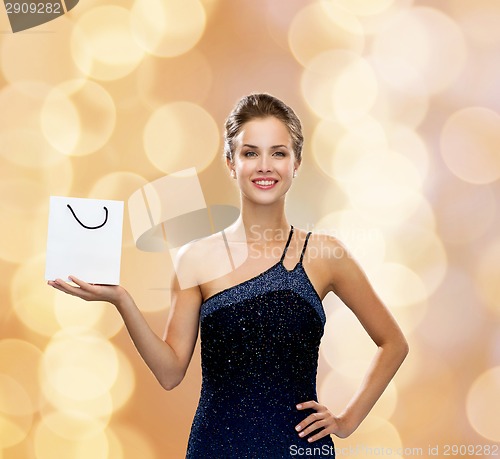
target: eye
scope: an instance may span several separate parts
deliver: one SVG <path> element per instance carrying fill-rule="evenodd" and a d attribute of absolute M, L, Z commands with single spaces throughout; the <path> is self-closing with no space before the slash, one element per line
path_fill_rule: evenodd
<path fill-rule="evenodd" d="M 281 157 L 285 157 L 286 155 L 286 153 L 279 151 L 275 152 L 274 154 Z"/>
<path fill-rule="evenodd" d="M 256 156 L 256 153 L 253 151 L 248 151 L 244 153 L 244 156 L 247 157 Z"/>

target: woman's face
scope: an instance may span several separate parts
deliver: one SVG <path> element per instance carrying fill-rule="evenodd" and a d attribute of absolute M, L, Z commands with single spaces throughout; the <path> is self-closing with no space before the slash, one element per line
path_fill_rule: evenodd
<path fill-rule="evenodd" d="M 267 117 L 252 120 L 244 124 L 234 140 L 234 146 L 233 163 L 227 161 L 228 167 L 235 171 L 237 181 L 243 196 L 260 203 L 269 204 L 283 197 L 291 186 L 294 170 L 298 168 L 299 164 L 295 159 L 292 144 L 292 140 L 286 125 L 275 117 Z"/>

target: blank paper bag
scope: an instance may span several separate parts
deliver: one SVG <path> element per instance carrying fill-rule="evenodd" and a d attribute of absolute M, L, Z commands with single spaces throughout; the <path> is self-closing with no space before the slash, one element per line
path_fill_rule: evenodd
<path fill-rule="evenodd" d="M 88 283 L 118 285 L 120 281 L 120 269 L 123 219 L 123 201 L 102 200 L 51 196 L 50 201 L 45 280 L 54 280 L 58 278 L 65 279 L 72 275 Z"/>

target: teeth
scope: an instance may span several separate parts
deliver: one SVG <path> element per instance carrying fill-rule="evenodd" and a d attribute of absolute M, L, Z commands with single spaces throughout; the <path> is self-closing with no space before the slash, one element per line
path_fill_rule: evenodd
<path fill-rule="evenodd" d="M 260 180 L 262 181 L 255 181 L 256 184 L 263 186 L 269 186 L 274 184 L 276 182 L 272 181 L 266 181 Z"/>

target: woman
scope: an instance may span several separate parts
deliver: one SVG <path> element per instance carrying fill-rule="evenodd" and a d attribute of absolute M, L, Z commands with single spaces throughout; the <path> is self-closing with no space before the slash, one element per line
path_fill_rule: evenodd
<path fill-rule="evenodd" d="M 188 244 L 179 254 L 172 286 L 172 302 L 164 341 L 153 333 L 130 296 L 122 287 L 94 285 L 72 278 L 76 286 L 57 280 L 48 284 L 62 291 L 89 300 L 106 300 L 117 307 L 138 350 L 163 387 L 168 390 L 177 386 L 186 374 L 200 329 L 203 379 L 200 400 L 193 422 L 187 453 L 188 458 L 283 458 L 292 456 L 335 457 L 331 434 L 344 439 L 357 428 L 386 388 L 408 352 L 406 340 L 396 322 L 373 290 L 363 272 L 337 239 L 326 235 L 312 235 L 289 224 L 285 214 L 285 197 L 300 166 L 303 139 L 300 122 L 292 110 L 281 101 L 267 94 L 254 94 L 241 99 L 226 121 L 225 144 L 226 165 L 240 189 L 241 213 L 238 219 L 221 233 Z M 328 292 L 334 292 L 352 310 L 377 346 L 378 350 L 362 385 L 341 414 L 334 414 L 317 401 L 316 378 L 319 344 L 324 331 L 325 316 L 321 302 Z M 229 258 L 231 262 L 228 266 L 222 262 Z"/>

